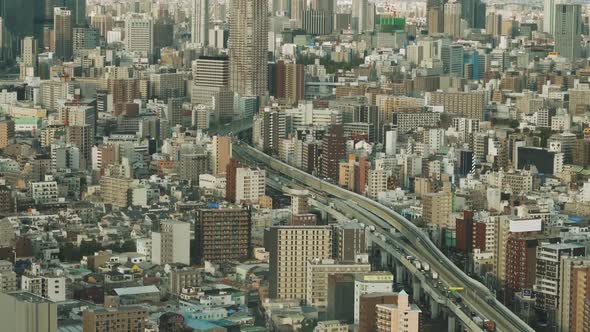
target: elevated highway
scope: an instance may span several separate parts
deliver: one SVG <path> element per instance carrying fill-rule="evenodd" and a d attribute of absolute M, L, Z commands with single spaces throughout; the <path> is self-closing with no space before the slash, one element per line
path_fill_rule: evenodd
<path fill-rule="evenodd" d="M 412 246 L 416 253 L 416 257 L 421 261 L 429 263 L 433 270 L 438 271 L 440 276 L 447 284 L 462 287 L 466 290 L 462 295 L 464 301 L 477 312 L 496 323 L 498 331 L 534 331 L 521 319 L 495 299 L 491 291 L 482 284 L 468 276 L 451 261 L 434 245 L 423 231 L 401 215 L 381 204 L 372 200 L 329 183 L 277 160 L 250 146 L 238 143 L 234 145 L 234 152 L 236 156 L 246 162 L 255 163 L 281 175 L 313 191 L 327 195 L 329 199 L 335 199 L 346 200 L 355 205 L 360 209 L 368 211 L 375 216 L 375 223 L 379 225 L 379 232 L 388 232 L 393 228 L 403 235 Z"/>

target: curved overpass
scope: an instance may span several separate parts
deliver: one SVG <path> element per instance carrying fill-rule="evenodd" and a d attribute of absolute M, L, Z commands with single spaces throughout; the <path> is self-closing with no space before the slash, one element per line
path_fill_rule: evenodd
<path fill-rule="evenodd" d="M 495 321 L 499 331 L 535 331 L 522 320 L 499 302 L 495 298 L 489 289 L 479 282 L 470 278 L 441 252 L 430 240 L 422 230 L 398 213 L 375 201 L 322 180 L 273 158 L 250 146 L 242 144 L 234 144 L 234 150 L 240 154 L 249 156 L 251 161 L 254 161 L 282 174 L 309 187 L 336 197 L 349 200 L 378 217 L 396 229 L 412 243 L 417 251 L 421 253 L 419 259 L 430 263 L 448 283 L 463 287 L 467 290 L 463 295 L 464 300 L 489 319 Z"/>

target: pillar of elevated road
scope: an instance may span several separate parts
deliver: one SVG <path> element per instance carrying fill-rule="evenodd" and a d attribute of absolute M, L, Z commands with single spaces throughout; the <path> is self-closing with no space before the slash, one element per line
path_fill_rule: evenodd
<path fill-rule="evenodd" d="M 418 302 L 420 301 L 420 297 L 421 287 L 420 281 L 418 278 L 414 277 L 412 282 L 413 290 L 413 298 L 414 302 Z"/>
<path fill-rule="evenodd" d="M 455 332 L 456 330 L 456 318 L 454 315 L 450 314 L 449 313 L 448 320 L 448 326 L 447 331 L 450 332 Z"/>
<path fill-rule="evenodd" d="M 402 264 L 401 263 L 397 263 L 399 264 L 396 264 L 396 283 L 399 284 L 403 284 L 404 282 L 404 268 Z"/>
<path fill-rule="evenodd" d="M 430 303 L 431 319 L 433 319 L 433 320 L 438 318 L 440 313 L 440 307 L 439 303 L 434 299 L 432 298 L 430 299 Z"/>

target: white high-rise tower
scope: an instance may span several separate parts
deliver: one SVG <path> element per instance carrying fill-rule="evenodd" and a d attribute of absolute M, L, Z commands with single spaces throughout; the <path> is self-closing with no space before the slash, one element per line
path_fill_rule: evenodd
<path fill-rule="evenodd" d="M 208 46 L 209 26 L 209 0 L 193 0 L 192 23 L 192 42 L 204 46 Z"/>

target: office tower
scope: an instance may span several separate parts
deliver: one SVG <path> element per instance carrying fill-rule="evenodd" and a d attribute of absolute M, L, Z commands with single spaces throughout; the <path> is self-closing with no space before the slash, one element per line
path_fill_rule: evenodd
<path fill-rule="evenodd" d="M 88 27 L 77 27 L 73 29 L 73 54 L 77 55 L 79 51 L 84 50 L 92 49 L 96 48 L 99 44 L 99 32 L 97 29 Z"/>
<path fill-rule="evenodd" d="M 307 260 L 306 267 L 307 285 L 305 301 L 307 305 L 317 307 L 323 310 L 327 308 L 328 302 L 328 298 L 329 276 L 340 275 L 352 275 L 358 273 L 365 273 L 371 271 L 371 266 L 367 261 L 356 263 L 347 263 L 337 262 L 332 259 L 321 260 L 317 259 Z"/>
<path fill-rule="evenodd" d="M 457 2 L 449 2 L 444 5 L 444 33 L 448 35 L 452 38 L 457 38 L 461 37 L 461 8 L 461 3 Z"/>
<path fill-rule="evenodd" d="M 339 261 L 348 262 L 352 262 L 356 261 L 358 255 L 367 253 L 367 232 L 359 223 L 343 222 L 333 226 L 333 256 Z"/>
<path fill-rule="evenodd" d="M 199 182 L 199 176 L 202 174 L 209 174 L 209 160 L 207 155 L 204 151 L 201 153 L 187 153 L 181 154 L 180 159 L 178 162 L 178 171 L 180 179 L 186 181 L 191 181 L 193 184 L 198 186 Z"/>
<path fill-rule="evenodd" d="M 125 46 L 128 52 L 136 52 L 144 56 L 146 56 L 152 52 L 153 48 L 153 24 L 152 19 L 135 14 L 125 20 Z"/>
<path fill-rule="evenodd" d="M 387 304 L 377 304 L 375 307 L 375 312 L 377 332 L 405 331 L 410 332 L 418 332 L 420 329 L 420 325 L 419 318 L 421 311 L 417 305 L 413 304 L 409 304 L 409 295 L 403 290 L 397 294 L 397 298 L 395 303 Z"/>
<path fill-rule="evenodd" d="M 222 175 L 226 173 L 227 167 L 232 157 L 232 144 L 231 137 L 227 136 L 214 136 L 213 138 L 211 151 L 210 162 L 210 169 L 213 175 Z"/>
<path fill-rule="evenodd" d="M 427 25 L 429 34 L 438 33 L 444 33 L 444 4 L 442 0 L 427 0 Z"/>
<path fill-rule="evenodd" d="M 554 35 L 555 25 L 556 5 L 565 3 L 565 0 L 544 0 L 543 11 L 543 32 L 550 33 L 548 34 Z"/>
<path fill-rule="evenodd" d="M 54 29 L 55 57 L 64 60 L 71 60 L 73 53 L 73 29 L 72 14 L 70 10 L 64 7 L 56 7 L 54 10 Z"/>
<path fill-rule="evenodd" d="M 195 219 L 195 238 L 197 247 L 196 252 L 197 261 L 201 264 L 205 261 L 216 263 L 243 260 L 248 259 L 251 255 L 252 248 L 251 237 L 251 211 L 247 208 L 222 208 L 220 209 L 197 209 Z"/>
<path fill-rule="evenodd" d="M 170 128 L 172 128 L 178 125 L 184 125 L 183 112 L 183 106 L 184 100 L 181 98 L 170 98 L 168 100 L 167 107 L 165 111 L 166 119 L 168 121 Z"/>
<path fill-rule="evenodd" d="M 355 33 L 360 34 L 364 33 L 367 28 L 367 24 L 368 14 L 369 7 L 368 0 L 352 0 L 352 28 Z"/>
<path fill-rule="evenodd" d="M 152 231 L 152 263 L 162 265 L 176 263 L 188 265 L 190 264 L 190 224 L 185 222 L 175 221 L 166 221 L 160 223 L 160 231 Z"/>
<path fill-rule="evenodd" d="M 0 149 L 4 149 L 5 148 L 9 145 L 14 143 L 15 135 L 15 126 L 14 121 L 10 120 L 3 120 L 5 121 L 0 121 Z"/>
<path fill-rule="evenodd" d="M 192 104 L 201 104 L 212 108 L 212 117 L 214 122 L 219 123 L 226 123 L 232 121 L 234 114 L 234 95 L 230 88 L 230 62 L 229 58 L 221 56 L 215 57 L 205 57 L 203 56 L 194 61 L 192 66 L 193 78 L 193 84 L 191 92 L 191 100 Z"/>
<path fill-rule="evenodd" d="M 300 22 L 302 21 L 302 16 L 307 6 L 307 1 L 305 0 L 292 0 L 288 1 L 287 0 L 287 5 L 290 2 L 289 15 L 289 17 L 293 20 Z"/>
<path fill-rule="evenodd" d="M 91 148 L 94 141 L 94 137 L 93 135 L 94 131 L 92 125 L 85 125 L 81 126 L 66 126 L 66 142 L 70 144 L 74 145 L 78 147 L 80 151 L 80 162 L 81 168 L 85 168 L 91 165 Z"/>
<path fill-rule="evenodd" d="M 268 0 L 244 0 L 230 2 L 230 45 L 229 49 L 230 57 L 230 74 L 232 91 L 241 96 L 264 96 L 267 94 L 268 80 L 268 63 L 267 59 L 268 47 Z M 251 13 L 251 15 L 243 15 L 243 13 Z"/>
<path fill-rule="evenodd" d="M 274 226 L 269 229 L 268 240 L 270 258 L 269 297 L 274 299 L 291 300 L 299 299 L 304 300 L 306 294 L 307 284 L 306 265 L 308 260 L 315 259 L 330 259 L 332 251 L 331 247 L 332 237 L 330 226 Z"/>
<path fill-rule="evenodd" d="M 495 12 L 492 12 L 488 14 L 487 13 L 485 27 L 486 32 L 496 38 L 499 38 L 501 34 L 502 26 L 502 15 L 499 14 Z"/>
<path fill-rule="evenodd" d="M 441 59 L 443 63 L 443 71 L 451 76 L 460 77 L 464 77 L 464 50 L 463 45 L 459 44 L 453 44 L 449 45 L 444 45 L 441 50 Z"/>
<path fill-rule="evenodd" d="M 58 332 L 58 327 L 57 310 L 58 304 L 52 301 L 31 293 L 22 291 L 8 293 L 0 293 L 0 318 L 2 321 L 2 329 L 6 331 L 33 332 Z"/>
<path fill-rule="evenodd" d="M 71 11 L 73 20 L 73 24 L 77 26 L 85 26 L 87 22 L 86 17 L 86 4 L 88 0 L 62 0 L 65 7 L 67 7 Z"/>
<path fill-rule="evenodd" d="M 167 101 L 171 98 L 183 98 L 186 96 L 184 74 L 182 73 L 159 73 L 155 74 L 150 74 L 150 80 L 151 96 L 158 99 L 162 100 Z"/>
<path fill-rule="evenodd" d="M 556 323 L 558 332 L 579 332 L 584 331 L 584 302 L 590 300 L 590 259 L 587 257 L 564 257 L 561 262 L 561 266 L 559 298 L 560 305 L 558 309 Z"/>
<path fill-rule="evenodd" d="M 324 34 L 331 34 L 334 30 L 335 5 L 335 0 L 312 0 L 310 4 L 310 10 L 317 13 L 321 13 L 319 16 L 324 18 L 320 21 L 323 21 L 323 26 L 319 26 L 324 30 Z"/>
<path fill-rule="evenodd" d="M 339 162 L 346 157 L 346 141 L 345 139 L 342 125 L 331 125 L 323 138 L 322 145 L 321 168 L 320 173 L 321 177 L 330 179 L 334 181 L 338 181 L 339 175 Z"/>
<path fill-rule="evenodd" d="M 555 41 L 555 51 L 560 53 L 560 55 L 567 58 L 572 61 L 577 60 L 581 55 L 582 14 L 582 6 L 579 4 L 559 4 L 555 6 L 554 21 L 554 25 L 555 25 L 553 33 Z"/>
<path fill-rule="evenodd" d="M 393 275 L 389 272 L 369 272 L 365 273 L 360 273 L 355 275 L 354 304 L 354 323 L 362 327 L 361 319 L 364 321 L 368 321 L 369 326 L 373 326 L 374 319 L 370 319 L 371 313 L 366 311 L 374 310 L 375 304 L 378 304 L 371 301 L 367 302 L 362 300 L 364 295 L 375 296 L 379 296 L 384 295 L 381 293 L 391 293 L 393 290 Z M 374 329 L 365 329 L 364 332 L 375 331 Z"/>
<path fill-rule="evenodd" d="M 21 44 L 21 62 L 24 66 L 33 68 L 34 73 L 38 72 L 37 71 L 37 61 L 38 49 L 37 40 L 33 37 L 29 36 L 22 39 Z"/>
<path fill-rule="evenodd" d="M 193 7 L 192 18 L 192 43 L 200 45 L 205 47 L 209 45 L 209 0 L 193 0 L 192 3 Z"/>
<path fill-rule="evenodd" d="M 237 204 L 258 204 L 260 197 L 265 196 L 265 186 L 266 188 L 265 178 L 266 170 L 249 168 L 238 168 L 236 172 L 235 202 Z"/>
<path fill-rule="evenodd" d="M 145 308 L 137 306 L 120 306 L 122 307 L 107 308 L 97 307 L 93 309 L 84 310 L 82 318 L 83 320 L 83 331 L 88 332 L 117 331 L 143 331 L 146 327 L 146 323 L 148 320 L 148 312 Z"/>
<path fill-rule="evenodd" d="M 461 18 L 467 21 L 469 28 L 481 29 L 485 27 L 486 9 L 486 5 L 480 0 L 460 0 L 462 13 Z"/>
<path fill-rule="evenodd" d="M 285 64 L 285 87 L 286 97 L 290 103 L 295 103 L 305 98 L 305 76 L 304 65 L 300 64 Z"/>
<path fill-rule="evenodd" d="M 109 15 L 101 14 L 96 14 L 91 16 L 90 17 L 90 26 L 91 26 L 98 30 L 102 38 L 106 38 L 107 34 L 107 32 L 112 30 L 113 28 L 114 22 L 113 18 Z"/>
<path fill-rule="evenodd" d="M 553 323 L 556 318 L 556 313 L 560 306 L 559 302 L 561 270 L 562 257 L 572 257 L 583 256 L 585 253 L 585 247 L 578 244 L 570 244 L 560 243 L 558 244 L 544 244 L 539 246 L 537 250 L 536 280 L 534 288 L 536 295 L 536 309 L 545 314 L 549 323 Z"/>

